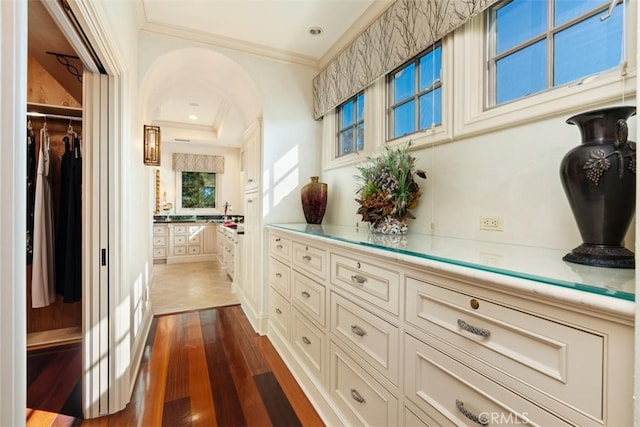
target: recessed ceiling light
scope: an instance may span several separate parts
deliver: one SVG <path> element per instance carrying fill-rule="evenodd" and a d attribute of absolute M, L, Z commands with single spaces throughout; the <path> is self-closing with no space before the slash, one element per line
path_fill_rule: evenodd
<path fill-rule="evenodd" d="M 192 114 L 193 115 L 189 115 L 189 119 L 194 120 L 194 121 L 198 119 L 198 117 L 197 116 Z"/>
<path fill-rule="evenodd" d="M 310 28 L 309 29 L 308 31 L 310 35 L 315 36 L 319 36 L 323 33 L 323 29 L 321 27 L 315 26 Z"/>

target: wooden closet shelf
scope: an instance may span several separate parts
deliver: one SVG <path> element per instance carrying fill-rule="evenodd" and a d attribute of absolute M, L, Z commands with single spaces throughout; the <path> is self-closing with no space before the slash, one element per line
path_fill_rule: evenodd
<path fill-rule="evenodd" d="M 82 341 L 82 332 L 81 327 L 70 327 L 30 333 L 27 334 L 27 351 L 64 345 L 68 344 L 77 343 Z"/>

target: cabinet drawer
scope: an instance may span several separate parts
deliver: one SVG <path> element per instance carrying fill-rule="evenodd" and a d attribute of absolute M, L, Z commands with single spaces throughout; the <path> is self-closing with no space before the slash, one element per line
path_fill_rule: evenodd
<path fill-rule="evenodd" d="M 348 419 L 348 425 L 381 426 L 396 426 L 398 422 L 398 405 L 397 398 L 387 390 L 341 349 L 331 341 L 330 360 L 330 394 L 333 400 Z"/>
<path fill-rule="evenodd" d="M 276 329 L 278 329 L 287 340 L 289 339 L 291 308 L 289 301 L 272 287 L 270 290 L 270 314 L 269 319 L 273 324 Z"/>
<path fill-rule="evenodd" d="M 347 346 L 368 362 L 394 384 L 398 385 L 399 343 L 399 334 L 397 326 L 391 324 L 339 295 L 331 292 L 331 332 L 344 341 Z"/>
<path fill-rule="evenodd" d="M 323 281 L 327 279 L 327 255 L 325 250 L 302 244 L 297 242 L 292 242 L 292 261 L 293 267 L 298 269 L 301 271 L 305 271 L 319 278 Z"/>
<path fill-rule="evenodd" d="M 191 225 L 189 226 L 188 227 L 188 234 L 191 236 L 198 235 L 198 236 L 203 232 L 204 226 L 202 225 Z"/>
<path fill-rule="evenodd" d="M 187 248 L 184 246 L 175 246 L 174 249 L 174 255 L 178 256 L 181 255 L 186 255 L 187 251 Z"/>
<path fill-rule="evenodd" d="M 569 425 L 562 420 L 529 401 L 510 391 L 427 344 L 405 333 L 405 374 L 404 383 L 406 397 L 441 425 L 479 425 L 473 418 L 486 420 L 488 425 L 513 425 L 562 426 Z"/>
<path fill-rule="evenodd" d="M 153 228 L 153 235 L 166 235 L 167 233 L 167 226 L 165 225 L 154 225 Z"/>
<path fill-rule="evenodd" d="M 156 258 L 166 258 L 167 254 L 166 249 L 165 247 L 158 247 L 153 249 L 153 257 Z"/>
<path fill-rule="evenodd" d="M 326 304 L 325 287 L 299 273 L 294 271 L 292 278 L 292 303 L 298 307 L 312 319 L 316 321 L 323 326 L 325 325 L 325 310 Z"/>
<path fill-rule="evenodd" d="M 307 320 L 305 316 L 298 311 L 295 307 L 292 307 L 292 343 L 294 349 L 301 357 L 309 371 L 323 383 L 324 383 L 323 375 L 325 368 L 324 356 L 326 347 L 326 338 L 323 332 L 316 326 Z"/>
<path fill-rule="evenodd" d="M 154 236 L 153 239 L 153 245 L 156 246 L 166 246 L 166 236 Z"/>
<path fill-rule="evenodd" d="M 290 271 L 289 267 L 278 261 L 273 258 L 269 258 L 269 279 L 271 286 L 277 289 L 284 295 L 288 298 L 290 295 Z"/>
<path fill-rule="evenodd" d="M 186 235 L 187 233 L 187 229 L 188 227 L 184 225 L 178 225 L 174 226 L 174 234 L 179 235 L 177 234 Z"/>
<path fill-rule="evenodd" d="M 175 235 L 174 238 L 174 245 L 185 245 L 187 242 L 187 236 L 185 235 Z"/>
<path fill-rule="evenodd" d="M 406 311 L 407 321 L 440 338 L 462 352 L 460 357 L 473 367 L 489 375 L 506 375 L 515 380 L 515 387 L 524 394 L 531 395 L 532 389 L 600 420 L 604 418 L 603 407 L 605 337 L 600 335 L 514 308 L 494 303 L 478 297 L 412 278 L 407 278 L 407 304 Z"/>
<path fill-rule="evenodd" d="M 336 286 L 385 310 L 397 316 L 399 312 L 399 293 L 400 273 L 392 266 L 387 264 L 383 261 L 372 260 L 358 257 L 353 258 L 331 253 L 331 283 Z"/>
<path fill-rule="evenodd" d="M 189 244 L 199 244 L 201 241 L 201 235 L 199 234 L 189 234 L 188 238 Z"/>
<path fill-rule="evenodd" d="M 291 258 L 291 241 L 288 239 L 276 234 L 270 234 L 269 242 L 269 246 L 270 254 L 277 256 L 288 262 Z"/>
<path fill-rule="evenodd" d="M 191 255 L 197 255 L 201 253 L 201 249 L 200 246 L 188 246 L 188 253 Z"/>

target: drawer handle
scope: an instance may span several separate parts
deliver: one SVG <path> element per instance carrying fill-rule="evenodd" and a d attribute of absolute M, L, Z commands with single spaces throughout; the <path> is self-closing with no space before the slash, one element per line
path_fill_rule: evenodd
<path fill-rule="evenodd" d="M 473 326 L 467 323 L 463 320 L 458 318 L 457 322 L 458 326 L 464 330 L 473 334 L 484 337 L 487 337 L 491 334 L 490 330 Z"/>
<path fill-rule="evenodd" d="M 304 343 L 309 345 L 310 343 L 311 345 L 311 341 L 305 336 L 304 337 L 303 335 L 302 340 Z"/>
<path fill-rule="evenodd" d="M 281 244 L 279 244 L 275 247 L 278 249 L 283 249 L 283 245 Z"/>
<path fill-rule="evenodd" d="M 312 259 L 311 256 L 307 255 L 305 255 L 301 258 L 305 261 L 310 261 Z"/>
<path fill-rule="evenodd" d="M 277 237 L 279 238 L 275 238 L 276 243 L 277 242 L 280 242 L 281 240 L 281 238 Z"/>
<path fill-rule="evenodd" d="M 282 274 L 281 273 L 277 273 L 274 275 L 278 278 L 282 278 Z"/>
<path fill-rule="evenodd" d="M 363 276 L 359 275 L 352 275 L 351 277 L 351 281 L 358 284 L 364 284 L 367 280 L 367 278 Z"/>
<path fill-rule="evenodd" d="M 359 394 L 357 390 L 353 389 L 350 390 L 350 391 L 352 398 L 358 402 L 359 403 L 365 403 L 365 399 Z"/>
<path fill-rule="evenodd" d="M 489 421 L 484 417 L 475 415 L 470 411 L 464 407 L 464 403 L 456 398 L 456 406 L 459 411 L 467 418 L 472 421 L 480 425 L 485 426 L 489 426 Z"/>
<path fill-rule="evenodd" d="M 309 292 L 305 291 L 302 291 L 301 294 L 304 298 L 310 298 L 310 296 L 311 296 Z"/>
<path fill-rule="evenodd" d="M 352 333 L 358 336 L 362 337 L 366 335 L 366 333 L 363 329 L 356 325 L 351 325 L 351 329 Z"/>
<path fill-rule="evenodd" d="M 275 310 L 277 314 L 280 314 L 278 315 L 282 314 L 282 311 L 278 308 L 276 308 Z"/>

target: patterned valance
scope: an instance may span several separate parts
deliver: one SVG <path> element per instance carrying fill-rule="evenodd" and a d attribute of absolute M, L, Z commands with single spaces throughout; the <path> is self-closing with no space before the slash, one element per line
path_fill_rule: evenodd
<path fill-rule="evenodd" d="M 224 156 L 216 156 L 195 154 L 175 153 L 173 155 L 173 170 L 179 172 L 197 172 L 220 173 L 224 172 Z"/>
<path fill-rule="evenodd" d="M 346 100 L 419 53 L 497 1 L 493 0 L 398 0 L 390 7 L 344 50 L 333 59 L 322 72 L 313 79 L 314 110 L 315 117 L 319 118 Z"/>

